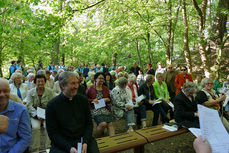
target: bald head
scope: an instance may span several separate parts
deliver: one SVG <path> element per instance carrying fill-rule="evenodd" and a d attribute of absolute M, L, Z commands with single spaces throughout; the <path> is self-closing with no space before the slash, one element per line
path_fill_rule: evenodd
<path fill-rule="evenodd" d="M 0 78 L 0 85 L 4 84 L 2 85 L 8 85 L 9 87 L 9 83 L 8 80 L 4 79 L 5 78 Z"/>
<path fill-rule="evenodd" d="M 9 84 L 7 80 L 3 78 L 0 78 L 0 112 L 4 111 L 6 108 L 8 104 L 8 102 L 10 95 L 10 91 Z"/>

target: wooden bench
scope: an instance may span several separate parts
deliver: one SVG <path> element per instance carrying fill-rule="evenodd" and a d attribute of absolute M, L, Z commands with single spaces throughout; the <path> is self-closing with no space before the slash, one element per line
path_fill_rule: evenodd
<path fill-rule="evenodd" d="M 176 131 L 172 132 L 162 128 L 162 125 L 157 125 L 159 126 L 155 126 L 143 129 L 136 130 L 135 132 L 144 137 L 148 142 L 148 143 L 156 141 L 170 137 L 178 135 L 189 132 L 187 128 L 182 128 Z"/>
<path fill-rule="evenodd" d="M 109 136 L 97 139 L 97 143 L 100 151 L 100 153 L 113 153 L 134 148 L 134 153 L 144 153 L 144 145 L 148 143 L 146 139 L 142 136 L 138 134 L 135 132 L 129 132 L 131 133 L 126 133 L 118 134 L 114 136 Z"/>
<path fill-rule="evenodd" d="M 172 132 L 162 128 L 162 125 L 158 125 L 158 126 L 151 127 L 143 129 L 137 130 L 134 132 L 118 134 L 114 136 L 109 136 L 97 139 L 98 146 L 101 153 L 113 153 L 126 150 L 133 148 L 134 148 L 134 153 L 144 153 L 144 146 L 145 144 L 164 139 L 170 137 L 182 134 L 188 132 L 188 129 L 184 128 L 180 129 L 177 131 Z"/>

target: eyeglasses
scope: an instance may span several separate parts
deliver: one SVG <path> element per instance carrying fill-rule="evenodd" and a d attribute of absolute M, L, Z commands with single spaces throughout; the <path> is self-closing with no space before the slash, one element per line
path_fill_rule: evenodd
<path fill-rule="evenodd" d="M 172 67 L 168 67 L 168 69 L 172 69 Z"/>
<path fill-rule="evenodd" d="M 186 71 L 186 69 L 181 69 L 181 71 Z"/>
<path fill-rule="evenodd" d="M 104 80 L 104 78 L 100 77 L 102 78 L 97 78 L 100 80 Z"/>

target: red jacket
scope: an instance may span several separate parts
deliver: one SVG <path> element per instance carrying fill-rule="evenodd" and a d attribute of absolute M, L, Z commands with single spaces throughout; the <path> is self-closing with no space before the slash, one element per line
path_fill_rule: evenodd
<path fill-rule="evenodd" d="M 181 88 L 186 82 L 186 80 L 188 80 L 192 82 L 193 80 L 191 74 L 186 74 L 185 76 L 181 73 L 180 73 L 176 75 L 175 80 L 175 84 L 177 91 L 176 89 L 176 94 L 178 94 L 179 93 Z"/>
<path fill-rule="evenodd" d="M 94 109 L 94 104 L 91 102 L 95 99 L 96 99 L 97 92 L 96 87 L 97 86 L 93 85 L 89 87 L 87 91 L 87 96 L 90 103 L 90 108 L 93 109 Z M 109 98 L 111 100 L 110 96 L 109 89 L 105 86 L 103 85 L 102 89 L 103 93 L 103 98 Z M 106 103 L 106 107 L 111 113 L 111 110 L 109 106 L 108 107 L 108 103 L 111 103 L 111 101 L 110 102 Z"/>

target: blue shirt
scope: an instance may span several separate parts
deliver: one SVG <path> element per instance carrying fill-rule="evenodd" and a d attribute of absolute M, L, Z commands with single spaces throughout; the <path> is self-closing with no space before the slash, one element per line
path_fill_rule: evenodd
<path fill-rule="evenodd" d="M 15 65 L 11 65 L 10 68 L 10 77 L 16 70 L 16 66 Z"/>
<path fill-rule="evenodd" d="M 78 66 L 77 71 L 79 71 L 83 73 L 83 68 L 79 67 Z"/>
<path fill-rule="evenodd" d="M 30 144 L 31 136 L 31 129 L 29 115 L 27 111 L 26 107 L 21 104 L 9 100 L 7 107 L 4 111 L 0 112 L 0 115 L 4 115 L 8 117 L 9 119 L 9 124 L 8 129 L 6 133 L 0 135 L 0 153 L 23 153 Z"/>
<path fill-rule="evenodd" d="M 19 69 L 22 71 L 22 69 L 21 65 L 16 64 L 18 65 L 16 65 L 16 70 Z"/>
<path fill-rule="evenodd" d="M 84 68 L 83 69 L 83 77 L 86 77 L 84 78 L 88 77 L 88 72 L 91 70 L 87 67 L 86 67 Z"/>
<path fill-rule="evenodd" d="M 65 65 L 60 65 L 60 69 L 66 70 L 65 69 Z"/>
<path fill-rule="evenodd" d="M 54 65 L 50 65 L 46 68 L 50 71 L 53 70 L 55 69 L 54 66 Z"/>

